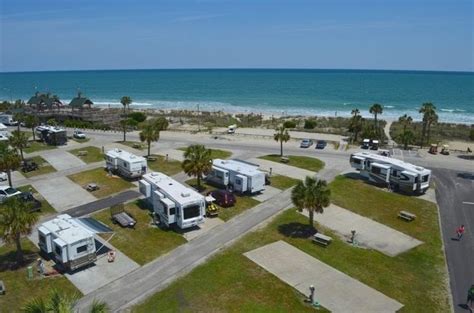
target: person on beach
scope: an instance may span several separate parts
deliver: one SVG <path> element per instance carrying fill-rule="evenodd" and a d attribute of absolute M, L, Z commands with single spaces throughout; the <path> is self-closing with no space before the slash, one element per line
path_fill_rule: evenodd
<path fill-rule="evenodd" d="M 470 307 L 468 308 L 473 309 L 472 305 L 474 301 L 474 284 L 472 284 L 468 291 L 467 299 L 466 304 Z"/>
<path fill-rule="evenodd" d="M 462 240 L 461 239 L 465 231 L 465 229 L 464 225 L 461 225 L 456 231 L 458 239 L 458 240 Z"/>

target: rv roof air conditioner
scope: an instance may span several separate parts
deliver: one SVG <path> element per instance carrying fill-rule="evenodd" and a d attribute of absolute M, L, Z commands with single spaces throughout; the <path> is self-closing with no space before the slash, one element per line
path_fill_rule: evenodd
<path fill-rule="evenodd" d="M 183 197 L 189 197 L 190 195 L 190 193 L 188 192 L 182 192 L 181 195 Z"/>

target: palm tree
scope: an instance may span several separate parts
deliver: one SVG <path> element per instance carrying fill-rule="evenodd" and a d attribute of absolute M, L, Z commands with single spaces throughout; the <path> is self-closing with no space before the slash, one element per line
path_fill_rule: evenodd
<path fill-rule="evenodd" d="M 437 114 L 435 112 L 436 108 L 433 103 L 428 102 L 427 103 L 423 103 L 420 109 L 419 108 L 419 113 L 423 113 L 422 126 L 422 132 L 421 137 L 420 148 L 422 148 L 426 134 L 426 132 L 428 124 L 429 116 L 433 114 Z"/>
<path fill-rule="evenodd" d="M 356 108 L 352 110 L 351 113 L 352 116 L 356 116 L 360 114 L 360 112 L 358 108 Z"/>
<path fill-rule="evenodd" d="M 150 157 L 150 152 L 151 142 L 155 142 L 159 140 L 161 131 L 167 129 L 168 125 L 168 121 L 165 118 L 161 117 L 159 118 L 146 121 L 141 127 L 142 130 L 139 135 L 142 142 L 147 142 L 148 148 L 147 156 Z"/>
<path fill-rule="evenodd" d="M 76 294 L 71 294 L 73 295 L 66 294 L 55 289 L 53 289 L 49 296 L 46 300 L 42 298 L 36 298 L 32 300 L 28 303 L 22 308 L 22 312 L 27 313 L 71 313 L 75 312 L 74 307 L 75 304 L 80 297 Z M 103 313 L 110 312 L 106 304 L 98 301 L 94 301 L 89 311 L 91 313 Z"/>
<path fill-rule="evenodd" d="M 402 115 L 404 116 L 399 117 L 398 122 L 403 125 L 403 132 L 405 132 L 408 126 L 411 125 L 412 121 L 413 121 L 411 116 L 409 116 L 406 114 Z"/>
<path fill-rule="evenodd" d="M 379 134 L 378 122 L 377 117 L 378 115 L 383 113 L 383 106 L 377 103 L 375 103 L 370 107 L 369 112 L 374 115 L 374 124 L 376 131 L 377 134 Z"/>
<path fill-rule="evenodd" d="M 29 235 L 32 231 L 34 226 L 38 219 L 38 215 L 30 212 L 30 203 L 21 200 L 16 197 L 9 197 L 0 208 L 0 237 L 6 242 L 11 243 L 15 243 L 17 250 L 17 261 L 18 265 L 23 264 L 23 253 L 21 245 L 21 235 Z"/>
<path fill-rule="evenodd" d="M 12 147 L 17 149 L 20 151 L 21 159 L 22 160 L 24 161 L 23 149 L 27 147 L 29 142 L 29 137 L 27 133 L 16 130 L 15 130 L 11 132 L 13 133 L 12 134 L 9 139 L 9 143 Z"/>
<path fill-rule="evenodd" d="M 39 120 L 37 116 L 31 115 L 27 115 L 25 119 L 25 126 L 29 128 L 31 128 L 33 135 L 33 139 L 35 142 L 35 127 L 38 126 L 39 122 Z"/>
<path fill-rule="evenodd" d="M 318 180 L 309 176 L 308 175 L 303 183 L 303 181 L 299 181 L 292 191 L 291 198 L 293 203 L 300 212 L 304 209 L 308 210 L 309 214 L 309 224 L 314 228 L 314 220 L 313 222 L 314 213 L 322 213 L 325 207 L 329 206 L 330 202 L 330 197 L 331 193 L 329 189 L 325 180 Z"/>
<path fill-rule="evenodd" d="M 128 96 L 123 96 L 120 101 L 120 102 L 123 106 L 123 111 L 125 115 L 126 111 L 127 106 L 129 110 L 129 105 L 134 101 Z"/>
<path fill-rule="evenodd" d="M 280 156 L 283 156 L 283 142 L 286 142 L 290 140 L 290 136 L 287 129 L 283 126 L 280 126 L 276 128 L 276 132 L 274 135 L 274 140 L 278 142 L 280 142 Z"/>
<path fill-rule="evenodd" d="M 130 128 L 136 126 L 138 123 L 133 119 L 129 118 L 125 118 L 121 120 L 120 121 L 120 126 L 122 127 L 123 135 L 123 142 L 126 142 L 126 136 L 127 130 L 128 132 Z"/>
<path fill-rule="evenodd" d="M 405 130 L 398 136 L 397 140 L 399 140 L 403 143 L 404 147 L 404 150 L 407 150 L 409 144 L 413 143 L 415 137 L 414 133 L 410 130 Z"/>
<path fill-rule="evenodd" d="M 14 114 L 14 119 L 17 123 L 17 130 L 20 131 L 20 129 L 21 123 L 25 121 L 26 116 L 23 112 L 19 112 Z"/>
<path fill-rule="evenodd" d="M 210 149 L 206 149 L 204 145 L 195 144 L 197 145 L 191 145 L 185 150 L 184 155 L 185 160 L 182 162 L 182 167 L 185 173 L 189 176 L 196 176 L 197 180 L 197 186 L 200 187 L 201 180 L 203 175 L 207 175 L 212 169 L 212 162 L 211 151 Z"/>
<path fill-rule="evenodd" d="M 3 143 L 0 143 L 0 171 L 3 171 L 7 173 L 8 178 L 9 182 L 9 186 L 12 187 L 11 172 L 20 166 L 20 162 L 21 160 L 16 150 L 14 149 L 10 149 L 9 145 L 6 143 L 1 142 Z"/>
<path fill-rule="evenodd" d="M 431 128 L 432 124 L 434 124 L 438 122 L 438 116 L 435 112 L 434 110 L 428 114 L 426 118 L 427 126 L 427 142 L 429 145 L 430 139 Z"/>
<path fill-rule="evenodd" d="M 349 126 L 349 132 L 353 133 L 353 142 L 357 142 L 358 136 L 358 134 L 362 131 L 363 127 L 363 123 L 364 119 L 359 115 L 360 111 L 357 109 L 353 109 L 351 113 L 352 115 Z"/>

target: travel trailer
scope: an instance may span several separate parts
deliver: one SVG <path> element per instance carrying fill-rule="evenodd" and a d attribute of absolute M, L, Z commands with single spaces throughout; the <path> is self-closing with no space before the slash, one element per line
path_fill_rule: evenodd
<path fill-rule="evenodd" d="M 167 227 L 177 225 L 179 228 L 184 229 L 198 225 L 204 222 L 204 217 L 206 213 L 205 206 L 205 197 L 194 190 L 181 184 L 163 173 L 154 172 L 143 175 L 143 179 L 139 181 L 139 191 L 146 197 L 146 201 L 151 205 L 160 222 Z"/>
<path fill-rule="evenodd" d="M 0 114 L 0 123 L 4 124 L 5 125 L 11 126 L 15 126 L 19 123 L 13 119 L 13 115 L 9 114 Z"/>
<path fill-rule="evenodd" d="M 67 134 L 66 130 L 63 129 L 58 127 L 45 125 L 42 125 L 35 128 L 35 132 L 38 139 L 50 145 L 63 145 L 67 143 Z"/>
<path fill-rule="evenodd" d="M 0 141 L 7 141 L 9 139 L 10 135 L 9 130 L 8 132 L 8 127 L 6 126 L 2 123 L 0 123 Z"/>
<path fill-rule="evenodd" d="M 110 150 L 105 154 L 106 166 L 107 170 L 111 171 L 120 175 L 124 177 L 132 179 L 134 178 L 138 178 L 145 174 L 147 169 L 147 162 L 145 158 L 140 156 L 137 156 L 127 151 L 116 148 L 117 149 Z"/>
<path fill-rule="evenodd" d="M 264 190 L 265 182 L 265 173 L 259 170 L 257 165 L 238 160 L 229 160 L 215 159 L 213 162 L 212 170 L 206 178 L 206 180 L 225 187 L 230 187 L 234 191 L 241 193 L 248 193 L 252 194 L 260 192 Z"/>
<path fill-rule="evenodd" d="M 375 183 L 388 186 L 393 190 L 397 191 L 398 190 L 409 193 L 424 193 L 429 187 L 431 175 L 431 170 L 396 159 L 376 154 L 365 152 L 359 152 L 351 155 L 350 159 L 350 163 L 352 167 L 360 171 L 360 174 Z"/>
<path fill-rule="evenodd" d="M 97 221 L 90 218 L 73 218 L 67 214 L 61 214 L 55 218 L 42 224 L 38 229 L 39 246 L 42 251 L 52 257 L 57 263 L 61 265 L 67 270 L 73 271 L 79 268 L 94 263 L 97 259 L 97 251 L 95 241 L 94 234 L 99 233 L 108 233 L 113 231 L 105 225 Z"/>

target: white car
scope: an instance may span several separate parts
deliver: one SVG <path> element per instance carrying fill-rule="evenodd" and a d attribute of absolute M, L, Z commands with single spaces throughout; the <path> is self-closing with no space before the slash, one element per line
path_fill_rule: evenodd
<path fill-rule="evenodd" d="M 79 139 L 85 139 L 86 137 L 86 136 L 83 132 L 79 130 L 75 130 L 73 134 L 73 137 Z"/>
<path fill-rule="evenodd" d="M 0 181 L 6 181 L 8 178 L 7 173 L 3 172 L 0 172 Z"/>
<path fill-rule="evenodd" d="M 4 202 L 7 199 L 14 196 L 21 194 L 21 192 L 16 189 L 9 186 L 0 186 L 0 202 Z"/>

